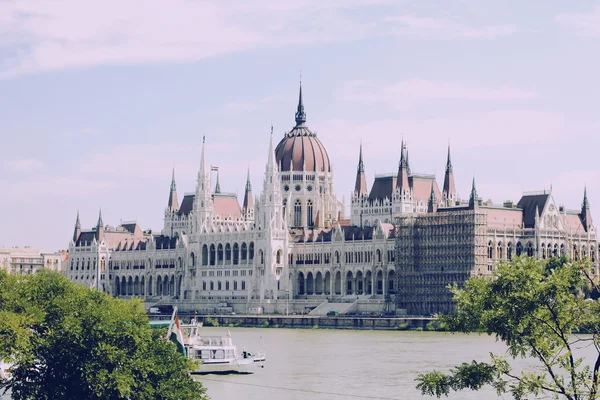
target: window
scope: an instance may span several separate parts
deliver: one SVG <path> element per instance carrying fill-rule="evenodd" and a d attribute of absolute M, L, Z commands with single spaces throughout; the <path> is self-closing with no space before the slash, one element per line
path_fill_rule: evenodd
<path fill-rule="evenodd" d="M 312 200 L 308 200 L 307 203 L 307 224 L 309 227 L 313 227 L 314 226 L 313 213 L 313 204 Z"/>
<path fill-rule="evenodd" d="M 303 225 L 302 224 L 302 209 L 301 200 L 297 199 L 294 206 L 294 226 L 298 227 Z"/>
<path fill-rule="evenodd" d="M 245 281 L 241 281 L 241 290 L 245 290 L 246 288 Z"/>

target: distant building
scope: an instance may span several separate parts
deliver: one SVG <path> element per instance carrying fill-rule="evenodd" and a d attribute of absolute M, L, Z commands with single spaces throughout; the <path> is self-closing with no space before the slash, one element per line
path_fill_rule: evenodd
<path fill-rule="evenodd" d="M 62 272 L 63 258 L 63 253 L 49 253 L 39 249 L 34 249 L 26 247 L 22 248 L 14 247 L 16 248 L 0 248 L 0 268 L 12 274 L 18 274 L 22 275 L 34 273 L 43 268 L 55 271 Z"/>
<path fill-rule="evenodd" d="M 470 275 L 490 273 L 497 261 L 524 252 L 544 258 L 554 254 L 590 255 L 596 263 L 598 247 L 586 196 L 581 213 L 573 213 L 555 205 L 550 192 L 537 195 L 525 195 L 517 205 L 507 203 L 499 207 L 478 199 L 474 186 L 469 202 L 460 200 L 456 191 L 449 150 L 444 185 L 440 191 L 434 176 L 411 171 L 406 143 L 402 143 L 398 173 L 377 175 L 370 190 L 367 185 L 362 145 L 359 152 L 355 187 L 351 192 L 351 212 L 349 218 L 344 215 L 345 205 L 335 193 L 333 168 L 323 142 L 307 127 L 301 87 L 294 126 L 275 146 L 272 132 L 260 194 L 254 197 L 248 173 L 242 203 L 234 194 L 222 192 L 217 168 L 216 182 L 211 182 L 207 145 L 203 142 L 195 192 L 185 194 L 180 202 L 173 171 L 161 233 L 142 230 L 136 222 L 124 222 L 116 227 L 104 224 L 101 213 L 95 227 L 83 230 L 78 215 L 68 251 L 67 275 L 72 281 L 123 297 L 140 296 L 150 303 L 160 302 L 176 304 L 183 310 L 211 311 L 219 304 L 228 303 L 238 312 L 261 308 L 266 312 L 284 312 L 290 305 L 297 310 L 311 309 L 331 301 L 357 302 L 348 309 L 357 312 L 391 311 L 392 304 L 410 313 L 424 314 L 449 310 L 451 306 L 447 283 L 463 283 Z M 566 245 L 573 240 L 573 249 Z"/>

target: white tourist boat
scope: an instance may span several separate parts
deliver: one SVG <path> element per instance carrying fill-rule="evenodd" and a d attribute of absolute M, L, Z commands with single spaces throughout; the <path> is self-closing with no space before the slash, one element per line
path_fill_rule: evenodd
<path fill-rule="evenodd" d="M 244 348 L 241 353 L 238 352 L 237 347 L 233 344 L 230 331 L 220 335 L 199 335 L 199 327 L 196 322 L 193 318 L 190 324 L 180 324 L 186 353 L 190 359 L 198 361 L 198 366 L 193 373 L 202 374 L 254 373 L 259 368 L 264 368 L 266 360 L 264 351 L 255 353 L 251 353 Z"/>
<path fill-rule="evenodd" d="M 154 327 L 168 327 L 167 337 L 177 345 L 179 350 L 188 357 L 197 362 L 197 366 L 193 373 L 198 374 L 217 374 L 240 373 L 247 374 L 256 372 L 260 368 L 264 368 L 266 359 L 264 350 L 260 352 L 250 352 L 244 348 L 240 353 L 233 343 L 230 331 L 219 335 L 204 335 L 200 334 L 201 323 L 194 316 L 189 324 L 181 324 L 177 316 L 176 306 L 169 320 L 163 317 L 159 319 L 153 318 L 149 323 Z"/>

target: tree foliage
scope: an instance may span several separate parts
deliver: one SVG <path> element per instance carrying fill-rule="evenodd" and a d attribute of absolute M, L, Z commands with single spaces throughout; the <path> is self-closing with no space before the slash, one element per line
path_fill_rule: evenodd
<path fill-rule="evenodd" d="M 593 291 L 598 289 L 590 274 L 588 264 L 571 262 L 565 258 L 558 258 L 542 261 L 527 257 L 517 257 L 512 262 L 501 264 L 491 277 L 475 277 L 468 280 L 463 288 L 452 287 L 457 312 L 453 315 L 442 317 L 451 330 L 466 333 L 476 331 L 488 333 L 507 345 L 507 353 L 503 356 L 491 354 L 490 362 L 463 364 L 456 367 L 446 374 L 436 371 L 417 376 L 417 387 L 424 394 L 440 397 L 454 391 L 465 389 L 477 390 L 486 385 L 491 385 L 500 394 L 510 392 L 515 399 L 523 399 L 542 394 L 572 400 L 590 400 L 599 398 L 600 340 L 600 302 L 585 298 L 581 288 L 586 285 Z M 536 359 L 540 366 L 533 372 L 514 372 L 508 361 L 517 358 Z M 585 361 L 574 353 L 575 349 L 585 356 Z"/>
<path fill-rule="evenodd" d="M 150 328 L 147 315 L 140 300 L 125 301 L 71 282 L 58 274 L 48 271 L 41 271 L 33 275 L 15 276 L 0 271 L 0 358 L 13 364 L 12 379 L 0 383 L 0 390 L 10 390 L 13 399 L 128 399 L 132 400 L 153 399 L 208 399 L 200 382 L 193 381 L 190 375 L 192 362 L 176 351 L 174 344 L 163 339 L 160 331 Z"/>

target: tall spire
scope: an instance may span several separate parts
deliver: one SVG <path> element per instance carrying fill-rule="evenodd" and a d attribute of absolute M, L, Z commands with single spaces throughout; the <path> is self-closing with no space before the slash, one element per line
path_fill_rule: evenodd
<path fill-rule="evenodd" d="M 448 145 L 447 164 L 446 162 L 444 183 L 442 196 L 446 206 L 450 206 L 457 201 L 457 197 L 456 190 L 453 173 L 453 169 L 451 161 L 450 150 L 450 145 Z"/>
<path fill-rule="evenodd" d="M 302 126 L 306 121 L 306 114 L 304 108 L 302 94 L 302 82 L 300 79 L 299 98 L 297 109 L 297 111 L 295 115 L 296 126 Z"/>
<path fill-rule="evenodd" d="M 271 124 L 271 131 L 268 156 L 267 167 L 268 172 L 277 171 L 278 173 L 278 169 L 275 157 L 273 137 L 273 127 Z"/>
<path fill-rule="evenodd" d="M 176 185 L 174 172 L 174 168 L 173 167 L 172 176 L 172 180 L 171 182 L 169 198 L 167 207 L 169 211 L 174 212 L 178 211 L 178 199 Z"/>
<path fill-rule="evenodd" d="M 411 173 L 411 170 L 409 160 L 409 154 L 407 149 L 406 152 L 406 160 L 407 172 L 410 176 Z"/>
<path fill-rule="evenodd" d="M 96 239 L 99 243 L 103 238 L 104 234 L 104 226 L 102 216 L 102 212 L 100 207 L 100 209 L 99 214 L 96 231 Z"/>
<path fill-rule="evenodd" d="M 362 142 L 360 145 L 359 157 L 359 161 L 357 169 L 357 173 L 355 187 L 355 193 L 362 197 L 368 194 L 367 186 L 365 172 L 363 161 L 362 152 Z"/>
<path fill-rule="evenodd" d="M 245 193 L 243 203 L 243 210 L 245 215 L 247 219 L 249 219 L 253 213 L 253 209 L 254 207 L 253 203 L 252 190 L 250 179 L 250 177 L 249 168 L 248 168 L 246 185 L 245 188 Z"/>
<path fill-rule="evenodd" d="M 582 222 L 586 232 L 589 232 L 589 230 L 592 226 L 593 223 L 591 213 L 590 204 L 588 200 L 587 193 L 587 186 L 585 186 L 584 189 L 584 196 L 582 204 L 581 217 Z"/>
<path fill-rule="evenodd" d="M 478 207 L 479 203 L 478 202 L 478 197 L 475 185 L 475 179 L 473 176 L 472 187 L 471 192 L 469 200 L 469 207 L 473 209 L 474 208 Z"/>
<path fill-rule="evenodd" d="M 397 178 L 397 187 L 402 191 L 409 191 L 408 170 L 408 166 L 406 152 L 406 145 L 403 139 L 402 142 L 402 149 Z"/>
<path fill-rule="evenodd" d="M 432 180 L 431 186 L 431 190 L 430 195 L 428 201 L 428 213 L 436 212 L 437 210 L 437 202 L 434 187 L 434 180 Z"/>
<path fill-rule="evenodd" d="M 77 211 L 77 216 L 74 231 L 73 238 L 73 242 L 77 242 L 79 236 L 81 232 L 81 226 L 80 222 L 79 211 Z"/>

